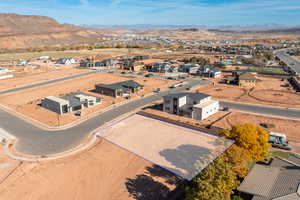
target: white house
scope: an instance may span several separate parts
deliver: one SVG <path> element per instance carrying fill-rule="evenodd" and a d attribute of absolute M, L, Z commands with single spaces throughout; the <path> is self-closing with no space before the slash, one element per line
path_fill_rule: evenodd
<path fill-rule="evenodd" d="M 58 64 L 68 65 L 72 64 L 76 64 L 77 63 L 75 59 L 73 58 L 62 58 L 58 60 L 57 63 Z"/>
<path fill-rule="evenodd" d="M 168 113 L 185 116 L 188 116 L 194 119 L 201 120 L 203 120 L 216 113 L 219 111 L 219 102 L 215 100 L 212 99 L 211 96 L 205 94 L 199 93 L 177 93 L 173 94 L 170 94 L 166 96 L 163 97 L 164 101 L 163 110 Z"/>

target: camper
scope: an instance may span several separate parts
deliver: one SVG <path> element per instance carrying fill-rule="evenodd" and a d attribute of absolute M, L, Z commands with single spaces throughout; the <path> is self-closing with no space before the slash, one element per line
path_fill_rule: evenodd
<path fill-rule="evenodd" d="M 291 150 L 292 149 L 290 145 L 289 145 L 285 134 L 280 133 L 270 132 L 269 141 L 269 143 L 271 143 L 273 147 L 279 148 L 287 150 Z"/>

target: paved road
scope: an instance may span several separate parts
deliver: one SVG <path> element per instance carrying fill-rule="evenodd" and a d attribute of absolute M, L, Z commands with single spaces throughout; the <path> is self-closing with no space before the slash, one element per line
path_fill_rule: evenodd
<path fill-rule="evenodd" d="M 76 146 L 91 132 L 102 125 L 124 114 L 143 106 L 161 99 L 165 95 L 170 92 L 179 92 L 185 90 L 184 88 L 176 88 L 171 91 L 163 92 L 153 95 L 125 104 L 101 114 L 69 129 L 58 131 L 45 131 L 26 122 L 4 111 L 0 110 L 0 126 L 5 130 L 19 139 L 17 146 L 16 145 L 17 150 L 23 153 L 35 155 L 44 155 L 62 152 L 70 149 Z M 300 111 L 283 109 L 241 104 L 232 102 L 221 101 L 221 105 L 236 109 L 262 114 L 266 114 L 289 117 L 296 118 L 300 118 Z M 210 82 L 204 80 L 188 79 L 188 86 L 206 85 Z M 24 89 L 41 86 L 40 84 L 36 84 L 33 86 L 28 86 Z M 53 81 L 49 81 L 41 84 L 44 85 L 51 83 Z M 18 88 L 13 91 L 18 91 L 25 88 Z M 69 77 L 61 79 L 63 80 L 72 79 Z M 97 72 L 88 72 L 92 74 Z M 54 80 L 55 83 L 60 80 Z"/>
<path fill-rule="evenodd" d="M 300 75 L 300 60 L 296 59 L 291 56 L 287 54 L 287 50 L 279 50 L 275 52 L 276 56 L 283 62 L 293 71 L 294 71 L 296 75 Z"/>
<path fill-rule="evenodd" d="M 275 107 L 270 107 L 261 105 L 255 105 L 238 103 L 236 102 L 220 101 L 220 106 L 229 107 L 229 108 L 243 111 L 255 113 L 260 114 L 271 115 L 283 117 L 292 118 L 299 118 L 300 120 L 300 110 L 290 109 L 281 108 Z"/>
<path fill-rule="evenodd" d="M 32 125 L 18 118 L 13 115 L 0 110 L 0 125 L 3 129 L 12 134 L 19 139 L 16 147 L 18 151 L 28 154 L 37 155 L 43 155 L 57 153 L 65 151 L 78 145 L 82 139 L 83 139 L 91 132 L 100 126 L 124 114 L 143 106 L 161 99 L 165 95 L 171 91 L 167 91 L 157 94 L 153 95 L 125 104 L 101 114 L 82 123 L 76 126 L 66 130 L 58 131 L 46 131 Z M 189 86 L 204 85 L 208 84 L 208 81 L 203 80 L 199 80 L 189 79 Z M 177 92 L 185 90 L 184 88 L 175 88 L 170 92 Z"/>
<path fill-rule="evenodd" d="M 70 80 L 72 79 L 81 77 L 93 74 L 98 73 L 97 71 L 92 71 L 90 72 L 89 72 L 78 74 L 73 75 L 57 79 L 47 81 L 30 85 L 25 86 L 11 89 L 2 91 L 0 91 L 0 95 L 6 94 L 8 93 L 15 92 L 27 89 L 29 89 L 46 85 L 53 83 L 62 82 L 60 81 Z"/>

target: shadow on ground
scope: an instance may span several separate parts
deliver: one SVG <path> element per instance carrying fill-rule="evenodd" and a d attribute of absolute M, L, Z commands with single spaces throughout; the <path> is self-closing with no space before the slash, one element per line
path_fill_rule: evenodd
<path fill-rule="evenodd" d="M 172 186 L 175 187 L 179 185 L 181 181 L 182 180 L 170 172 L 156 165 L 152 165 L 154 166 L 148 167 L 146 168 L 146 172 L 143 174 L 137 175 L 135 178 L 131 179 L 127 179 L 126 183 L 125 184 L 127 189 L 130 194 L 131 197 L 137 200 L 167 200 L 172 191 L 168 186 Z"/>

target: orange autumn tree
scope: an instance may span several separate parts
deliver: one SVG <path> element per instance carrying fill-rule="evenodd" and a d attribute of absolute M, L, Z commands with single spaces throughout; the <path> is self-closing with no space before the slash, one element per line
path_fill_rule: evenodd
<path fill-rule="evenodd" d="M 268 156 L 269 150 L 269 148 L 272 146 L 268 143 L 269 139 L 269 132 L 259 127 L 249 123 L 245 123 L 247 124 L 235 126 L 230 130 L 225 130 L 220 134 L 225 137 L 231 139 L 235 140 L 235 145 L 243 149 L 243 150 L 247 155 L 245 156 L 249 156 L 253 161 L 260 161 L 264 159 Z"/>
<path fill-rule="evenodd" d="M 252 124 L 246 124 L 233 127 L 231 130 L 224 130 L 220 135 L 235 141 L 233 145 L 211 165 L 205 168 L 198 176 L 194 178 L 186 188 L 186 200 L 230 200 L 234 190 L 238 185 L 239 176 L 241 178 L 246 176 L 249 170 L 250 164 L 254 161 L 259 161 L 265 159 L 268 155 L 270 146 L 269 142 L 269 133 L 265 130 Z"/>

